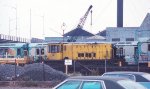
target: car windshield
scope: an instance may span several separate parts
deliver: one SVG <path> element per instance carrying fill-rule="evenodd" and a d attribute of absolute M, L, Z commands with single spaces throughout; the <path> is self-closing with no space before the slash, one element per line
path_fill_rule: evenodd
<path fill-rule="evenodd" d="M 143 77 L 150 81 L 150 74 L 145 74 L 141 76 L 143 76 Z"/>
<path fill-rule="evenodd" d="M 85 80 L 81 81 L 83 80 L 69 80 L 65 82 L 61 85 L 57 87 L 59 88 L 55 88 L 58 89 L 80 89 L 78 88 L 83 89 L 103 89 L 102 82 L 93 80 L 89 80 L 83 81 Z"/>
<path fill-rule="evenodd" d="M 148 89 L 146 88 L 140 84 L 130 80 L 120 80 L 116 82 L 126 89 Z"/>
<path fill-rule="evenodd" d="M 84 81 L 82 85 L 82 88 L 80 89 L 103 89 L 102 86 L 102 84 L 100 82 L 96 81 Z"/>
<path fill-rule="evenodd" d="M 71 81 L 67 81 L 57 88 L 58 89 L 78 89 L 81 83 L 81 81 L 69 80 Z"/>

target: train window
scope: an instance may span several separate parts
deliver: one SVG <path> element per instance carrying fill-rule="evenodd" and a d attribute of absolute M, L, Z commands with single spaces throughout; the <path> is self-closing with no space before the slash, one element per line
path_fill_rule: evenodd
<path fill-rule="evenodd" d="M 24 50 L 24 56 L 27 56 L 28 54 L 27 50 Z"/>
<path fill-rule="evenodd" d="M 84 57 L 84 53 L 78 53 L 78 57 Z"/>
<path fill-rule="evenodd" d="M 48 46 L 48 51 L 50 54 L 51 50 L 51 46 Z"/>
<path fill-rule="evenodd" d="M 44 55 L 44 49 L 41 49 L 41 55 Z"/>
<path fill-rule="evenodd" d="M 78 57 L 81 57 L 81 53 L 78 53 Z"/>
<path fill-rule="evenodd" d="M 0 55 L 3 55 L 4 54 L 3 49 L 0 49 Z"/>
<path fill-rule="evenodd" d="M 88 57 L 88 53 L 86 53 L 85 56 Z"/>
<path fill-rule="evenodd" d="M 134 41 L 134 38 L 126 38 L 126 41 Z"/>
<path fill-rule="evenodd" d="M 120 41 L 120 38 L 112 38 L 112 41 Z"/>
<path fill-rule="evenodd" d="M 84 57 L 84 53 L 81 53 L 81 57 Z"/>
<path fill-rule="evenodd" d="M 5 49 L 5 53 L 8 52 L 8 49 Z"/>
<path fill-rule="evenodd" d="M 96 57 L 96 53 L 93 53 L 93 57 Z"/>
<path fill-rule="evenodd" d="M 91 53 L 89 53 L 89 57 L 91 57 Z"/>
<path fill-rule="evenodd" d="M 120 48 L 120 56 L 123 56 L 123 48 Z"/>
<path fill-rule="evenodd" d="M 58 44 L 57 47 L 56 52 L 59 52 L 60 51 L 59 46 Z"/>
<path fill-rule="evenodd" d="M 39 49 L 36 49 L 36 54 L 39 55 Z"/>
<path fill-rule="evenodd" d="M 58 45 L 51 45 L 51 47 L 49 47 L 49 52 L 54 53 L 60 52 L 62 49 L 60 51 L 60 46 Z"/>
<path fill-rule="evenodd" d="M 17 50 L 17 56 L 20 55 L 21 55 L 21 49 L 19 47 Z"/>
<path fill-rule="evenodd" d="M 148 44 L 148 51 L 150 51 L 150 44 Z"/>

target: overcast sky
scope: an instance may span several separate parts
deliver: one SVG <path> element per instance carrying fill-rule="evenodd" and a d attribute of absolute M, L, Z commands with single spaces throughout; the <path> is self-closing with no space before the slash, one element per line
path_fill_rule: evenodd
<path fill-rule="evenodd" d="M 31 10 L 31 36 L 33 37 L 42 38 L 46 36 L 47 37 L 53 37 L 62 36 L 63 32 L 61 28 L 63 21 L 66 25 L 65 29 L 65 33 L 72 30 L 73 29 L 77 26 L 79 22 L 81 17 L 85 14 L 90 5 L 93 5 L 93 21 L 92 19 L 93 24 L 91 27 L 90 23 L 91 21 L 90 16 L 91 18 L 90 12 L 83 28 L 87 31 L 92 33 L 95 34 L 103 30 L 107 27 L 116 27 L 116 23 L 117 19 L 116 18 L 117 9 L 116 3 L 117 5 L 117 0 L 0 0 L 0 13 L 1 11 L 0 18 L 0 34 L 12 35 L 15 36 L 16 34 L 16 10 L 17 12 L 17 36 L 28 38 L 30 38 L 30 8 Z M 147 13 L 150 13 L 150 0 L 124 0 L 124 26 L 127 27 L 139 27 Z M 43 29 L 43 15 L 44 17 L 44 32 Z"/>

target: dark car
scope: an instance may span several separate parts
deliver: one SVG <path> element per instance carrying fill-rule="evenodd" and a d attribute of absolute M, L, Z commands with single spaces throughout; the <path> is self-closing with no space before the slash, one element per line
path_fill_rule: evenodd
<path fill-rule="evenodd" d="M 74 77 L 71 77 L 62 82 L 52 89 L 148 89 L 146 88 L 140 84 L 125 78 L 113 78 L 109 77 L 95 76 L 78 76 Z"/>
<path fill-rule="evenodd" d="M 149 73 L 141 72 L 137 72 L 123 71 L 117 71 L 113 72 L 107 72 L 102 75 L 102 76 L 106 76 L 109 77 L 107 76 L 112 77 L 122 77 L 130 79 L 136 82 L 139 82 L 140 83 L 149 89 L 150 89 L 150 74 Z"/>

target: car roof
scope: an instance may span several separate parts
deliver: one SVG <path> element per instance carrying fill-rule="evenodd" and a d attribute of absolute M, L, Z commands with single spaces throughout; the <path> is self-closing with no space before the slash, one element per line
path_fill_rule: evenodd
<path fill-rule="evenodd" d="M 106 89 L 124 89 L 122 85 L 121 87 L 121 85 L 117 83 L 117 81 L 122 80 L 128 80 L 130 79 L 121 78 L 117 77 L 119 78 L 112 78 L 104 76 L 73 76 L 75 77 L 70 77 L 65 80 L 65 81 L 76 80 L 87 81 L 85 80 L 89 81 L 87 80 L 92 81 L 90 80 L 96 81 L 94 80 L 99 81 L 104 81 Z M 54 87 L 54 89 L 55 89 L 55 88 Z"/>
<path fill-rule="evenodd" d="M 142 76 L 146 74 L 150 74 L 145 72 L 140 72 L 126 71 L 114 71 L 112 72 L 107 72 L 102 75 L 102 76 L 107 75 L 134 75 L 135 77 L 134 81 L 135 80 L 137 82 L 149 82 L 149 80 L 147 78 L 143 77 Z"/>
<path fill-rule="evenodd" d="M 106 81 L 104 80 L 114 81 L 125 80 L 127 78 L 122 78 L 120 77 L 116 78 L 112 78 L 105 76 L 77 76 L 73 77 L 69 77 L 68 79 L 76 79 L 89 80 L 103 80 Z"/>
<path fill-rule="evenodd" d="M 147 74 L 149 73 L 143 72 L 139 72 L 127 71 L 115 71 L 111 72 L 107 72 L 103 74 L 133 74 L 140 75 Z"/>

